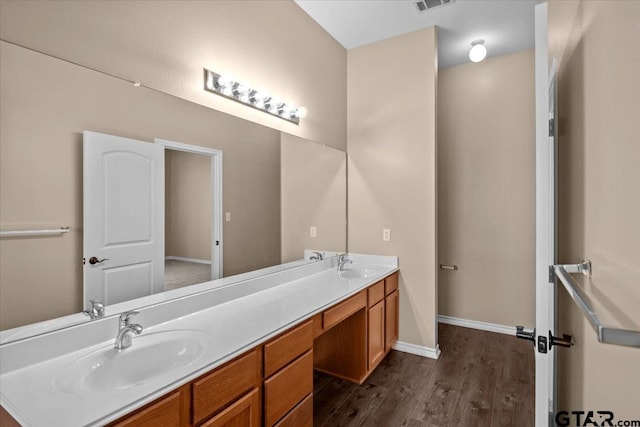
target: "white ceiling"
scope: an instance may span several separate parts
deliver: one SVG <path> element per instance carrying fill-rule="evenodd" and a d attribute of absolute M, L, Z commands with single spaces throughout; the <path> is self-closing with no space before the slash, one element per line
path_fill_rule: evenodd
<path fill-rule="evenodd" d="M 434 25 L 438 26 L 439 67 L 444 68 L 469 62 L 468 53 L 473 40 L 484 39 L 488 52 L 488 57 L 498 56 L 534 48 L 534 6 L 537 0 L 457 0 L 452 4 L 432 9 L 419 14 L 414 1 L 410 0 L 294 0 L 297 4 L 331 35 L 347 49 L 353 48 Z"/>

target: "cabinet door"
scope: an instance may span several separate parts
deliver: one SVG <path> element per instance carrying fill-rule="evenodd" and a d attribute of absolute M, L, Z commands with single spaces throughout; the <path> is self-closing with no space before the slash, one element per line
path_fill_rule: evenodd
<path fill-rule="evenodd" d="M 230 406 L 208 421 L 204 423 L 201 427 L 260 427 L 261 418 L 261 410 L 259 390 L 256 388 L 242 397 Z"/>
<path fill-rule="evenodd" d="M 382 359 L 385 354 L 385 302 L 383 299 L 368 310 L 368 370 L 371 371 Z"/>
<path fill-rule="evenodd" d="M 385 352 L 389 351 L 398 339 L 398 319 L 399 309 L 398 311 L 399 303 L 398 292 L 397 290 L 386 297 L 385 316 Z"/>

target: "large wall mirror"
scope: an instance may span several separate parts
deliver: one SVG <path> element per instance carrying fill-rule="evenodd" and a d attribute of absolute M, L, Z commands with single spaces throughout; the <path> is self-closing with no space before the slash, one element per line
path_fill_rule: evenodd
<path fill-rule="evenodd" d="M 163 252 L 165 275 L 161 292 L 209 281 L 212 277 L 214 209 L 222 213 L 222 276 L 227 277 L 303 259 L 304 248 L 343 252 L 346 248 L 346 153 L 247 121 L 144 87 L 138 87 L 117 78 L 5 42 L 0 42 L 0 225 L 3 230 L 47 229 L 69 227 L 69 233 L 47 236 L 0 237 L 0 331 L 79 313 L 87 306 L 83 293 L 83 274 L 88 263 L 82 242 L 91 219 L 83 217 L 85 194 L 93 188 L 83 188 L 83 132 L 88 131 L 154 144 L 160 139 L 201 148 L 200 152 L 165 148 L 163 181 L 164 202 L 152 208 L 162 211 L 164 239 Z M 211 155 L 214 151 L 222 153 L 222 206 L 216 206 Z M 127 179 L 122 179 L 117 189 L 130 190 Z M 309 237 L 312 225 L 316 230 L 316 237 Z M 99 194 L 105 188 L 94 188 Z"/>

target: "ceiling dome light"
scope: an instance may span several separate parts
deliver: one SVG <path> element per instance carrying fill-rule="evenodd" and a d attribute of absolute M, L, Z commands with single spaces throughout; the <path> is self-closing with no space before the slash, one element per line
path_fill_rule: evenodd
<path fill-rule="evenodd" d="M 484 44 L 484 40 L 478 39 L 471 43 L 472 46 L 469 52 L 469 57 L 472 62 L 480 62 L 485 58 L 487 54 L 487 50 Z"/>

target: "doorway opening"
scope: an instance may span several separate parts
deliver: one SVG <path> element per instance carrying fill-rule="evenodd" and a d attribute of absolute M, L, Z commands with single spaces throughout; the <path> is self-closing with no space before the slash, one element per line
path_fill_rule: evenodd
<path fill-rule="evenodd" d="M 165 291 L 221 278 L 223 274 L 222 267 L 222 151 L 160 139 L 153 141 L 165 147 Z"/>

